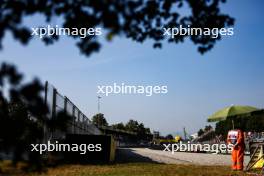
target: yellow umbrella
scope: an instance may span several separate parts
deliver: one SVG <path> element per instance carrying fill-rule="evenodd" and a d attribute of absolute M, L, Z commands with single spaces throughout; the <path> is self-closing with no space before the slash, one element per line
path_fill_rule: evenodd
<path fill-rule="evenodd" d="M 249 116 L 252 112 L 260 110 L 260 109 L 250 106 L 243 106 L 234 105 L 227 107 L 220 110 L 216 112 L 207 118 L 208 122 L 213 122 L 225 120 L 230 117 L 234 117 L 238 116 L 240 117 Z M 234 129 L 234 123 L 232 120 L 233 126 Z"/>

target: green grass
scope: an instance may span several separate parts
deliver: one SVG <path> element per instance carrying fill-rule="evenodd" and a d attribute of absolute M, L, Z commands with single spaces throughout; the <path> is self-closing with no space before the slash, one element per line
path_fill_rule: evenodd
<path fill-rule="evenodd" d="M 3 162 L 0 166 L 3 175 L 3 172 L 10 175 L 29 176 L 221 176 L 228 176 L 239 175 L 237 176 L 247 175 L 243 172 L 237 172 L 231 171 L 229 167 L 221 166 L 202 166 L 186 165 L 164 164 L 138 163 L 121 164 L 101 165 L 64 165 L 53 168 L 48 168 L 46 173 L 29 173 L 31 174 L 24 173 L 18 168 L 22 167 L 20 166 L 16 169 L 9 167 L 9 164 Z"/>

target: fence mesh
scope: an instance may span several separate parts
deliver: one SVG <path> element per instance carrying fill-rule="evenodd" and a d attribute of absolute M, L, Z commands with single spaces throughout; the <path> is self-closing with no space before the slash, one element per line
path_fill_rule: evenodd
<path fill-rule="evenodd" d="M 101 134 L 100 130 L 93 124 L 91 122 L 87 116 L 69 99 L 58 92 L 56 88 L 51 84 L 47 82 L 46 81 L 45 90 L 45 101 L 49 109 L 49 118 L 54 118 L 58 112 L 63 111 L 65 112 L 72 117 L 67 123 L 67 133 L 74 134 Z M 56 134 L 56 138 L 61 137 L 62 137 L 63 134 L 56 132 L 53 135 L 53 138 Z"/>

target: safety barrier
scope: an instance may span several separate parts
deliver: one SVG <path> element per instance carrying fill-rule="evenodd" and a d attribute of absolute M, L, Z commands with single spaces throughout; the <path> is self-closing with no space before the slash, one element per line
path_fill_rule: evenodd
<path fill-rule="evenodd" d="M 246 168 L 246 171 L 248 171 L 252 169 L 262 169 L 263 171 L 264 167 L 264 142 L 251 142 L 250 145 L 250 160 Z"/>
<path fill-rule="evenodd" d="M 80 146 L 86 146 L 89 148 L 82 148 L 85 149 L 85 152 L 81 154 L 79 152 L 73 151 L 68 151 L 64 152 L 65 159 L 65 162 L 74 163 L 98 163 L 111 162 L 115 160 L 115 155 L 116 147 L 115 142 L 112 136 L 102 135 L 92 135 L 72 134 L 67 134 L 66 137 L 65 143 L 70 144 L 74 144 Z M 97 147 L 92 147 L 95 146 Z"/>

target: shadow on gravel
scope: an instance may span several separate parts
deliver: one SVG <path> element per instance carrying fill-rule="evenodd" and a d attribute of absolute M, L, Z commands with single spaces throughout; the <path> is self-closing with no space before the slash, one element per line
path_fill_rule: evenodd
<path fill-rule="evenodd" d="M 115 163 L 134 163 L 138 162 L 143 163 L 141 162 L 146 163 L 157 163 L 161 164 L 160 163 L 149 158 L 136 153 L 135 152 L 133 149 L 127 148 L 118 148 L 116 152 L 116 158 Z"/>

